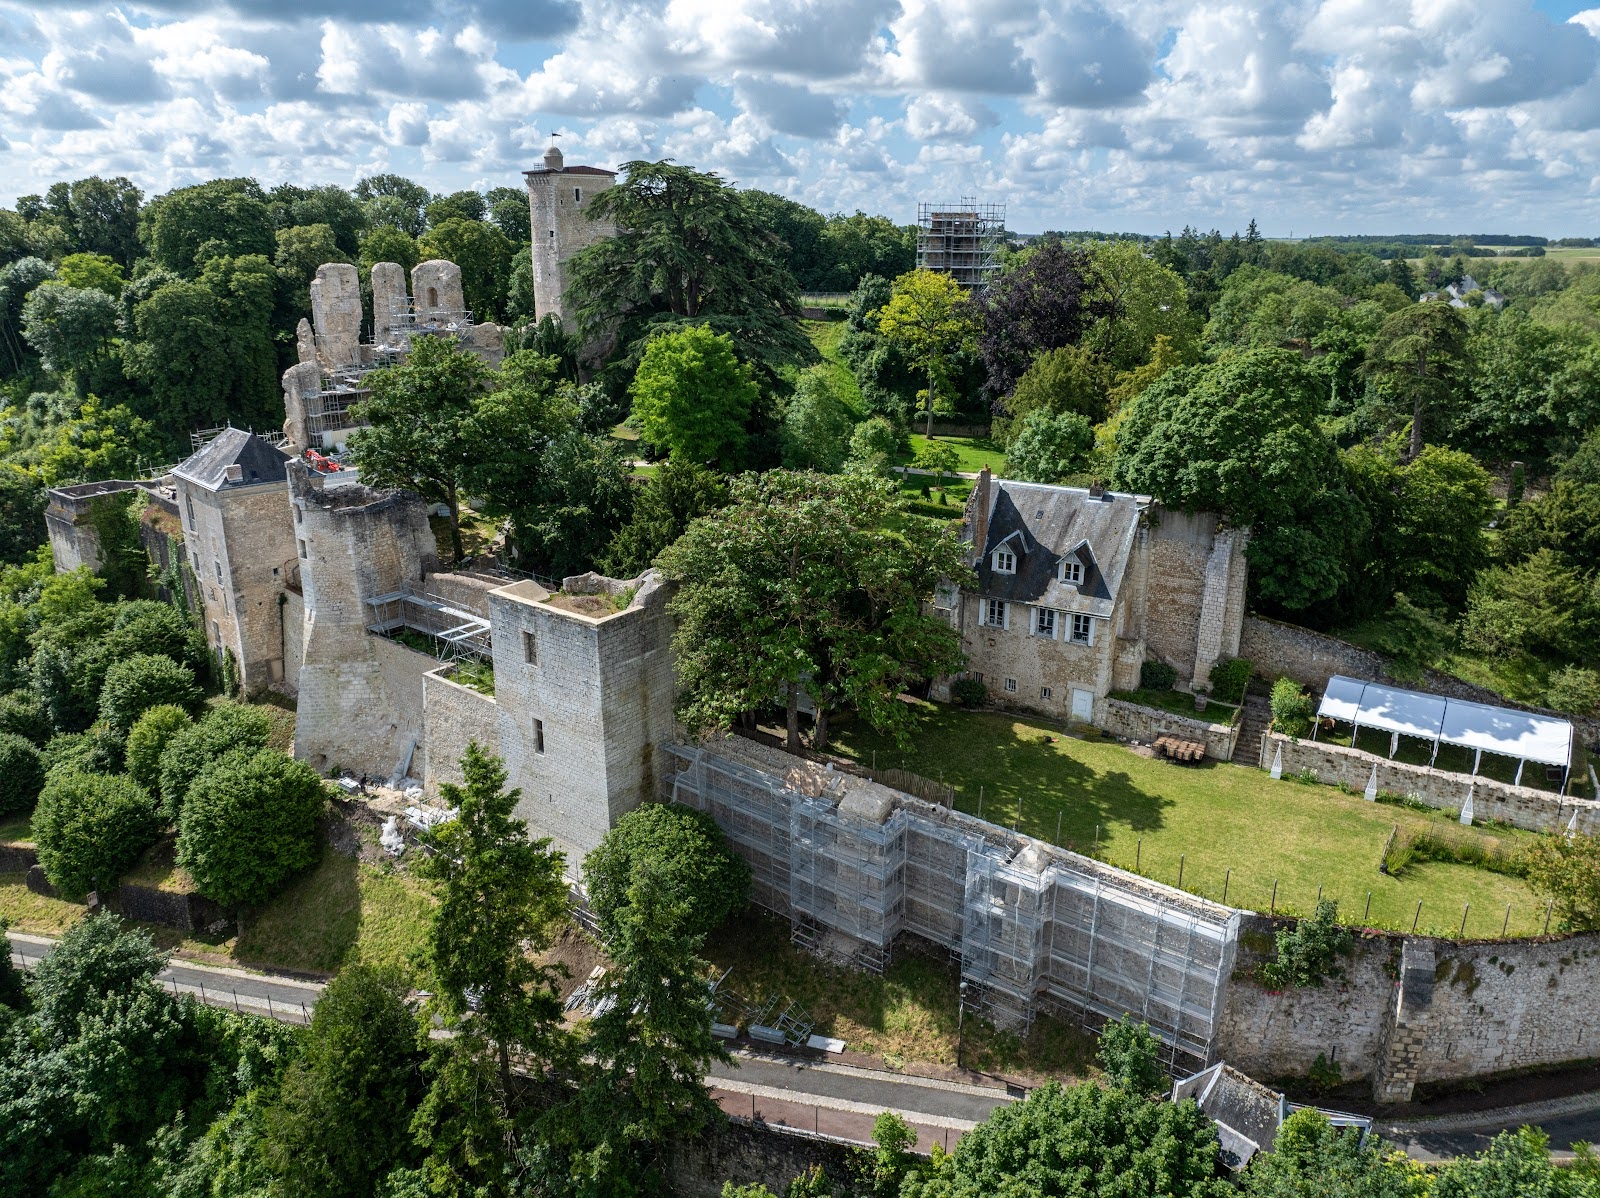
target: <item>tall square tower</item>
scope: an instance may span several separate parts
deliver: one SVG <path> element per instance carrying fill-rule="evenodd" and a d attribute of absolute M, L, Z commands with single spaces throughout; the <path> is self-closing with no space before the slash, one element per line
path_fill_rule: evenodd
<path fill-rule="evenodd" d="M 609 219 L 591 220 L 588 209 L 593 197 L 613 186 L 617 173 L 593 166 L 565 166 L 561 151 L 554 143 L 544 152 L 544 167 L 524 172 L 530 202 L 533 275 L 537 318 L 553 313 L 571 332 L 573 315 L 566 303 L 569 261 L 579 250 L 616 234 L 615 223 Z"/>

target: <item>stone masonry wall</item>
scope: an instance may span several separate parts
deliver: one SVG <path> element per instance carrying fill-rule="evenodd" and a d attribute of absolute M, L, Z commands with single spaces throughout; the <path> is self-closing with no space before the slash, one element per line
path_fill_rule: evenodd
<path fill-rule="evenodd" d="M 1568 1063 L 1600 1057 L 1600 1006 L 1591 997 L 1600 991 L 1600 934 L 1518 941 L 1456 942 L 1364 933 L 1344 963 L 1346 978 L 1315 988 L 1272 993 L 1238 975 L 1270 948 L 1272 921 L 1256 918 L 1244 932 L 1236 979 L 1229 989 L 1218 1044 L 1218 1055 L 1256 1077 L 1304 1076 L 1320 1052 L 1339 1062 L 1346 1080 L 1374 1079 L 1393 1101 L 1410 1096 L 1406 1084 L 1452 1082 L 1508 1071 Z M 1405 1003 L 1397 1001 L 1403 963 L 1411 974 L 1431 957 L 1431 987 L 1407 975 Z"/>
<path fill-rule="evenodd" d="M 1271 731 L 1263 737 L 1258 764 L 1268 770 L 1280 749 L 1284 774 L 1295 774 L 1311 769 L 1325 785 L 1343 784 L 1363 793 L 1376 765 L 1378 790 L 1411 796 L 1433 807 L 1459 812 L 1472 788 L 1474 820 L 1493 820 L 1536 831 L 1563 832 L 1576 814 L 1578 831 L 1600 835 L 1600 802 L 1569 797 L 1524 786 L 1514 786 L 1480 776 L 1476 780 L 1458 773 L 1392 761 L 1349 747 L 1292 739 Z"/>
<path fill-rule="evenodd" d="M 436 793 L 441 782 L 460 784 L 463 780 L 459 763 L 471 742 L 475 741 L 488 752 L 497 753 L 499 746 L 499 711 L 495 698 L 458 684 L 445 677 L 450 667 L 442 667 L 423 675 L 423 720 L 425 733 L 419 767 L 413 770 L 430 792 Z"/>
<path fill-rule="evenodd" d="M 1209 722 L 1200 718 L 1189 718 L 1178 714 L 1107 697 L 1096 701 L 1094 724 L 1101 729 L 1121 738 L 1150 742 L 1163 735 L 1175 735 L 1205 743 L 1207 756 L 1223 761 L 1230 760 L 1239 731 L 1238 725 Z"/>
<path fill-rule="evenodd" d="M 1092 646 L 1072 642 L 1068 636 L 1069 616 L 1058 613 L 1055 638 L 1039 636 L 1034 632 L 1035 607 L 1021 602 L 1007 603 L 1009 627 L 1000 628 L 979 624 L 982 598 L 964 591 L 960 597 L 960 624 L 970 672 L 980 673 L 994 704 L 1066 720 L 1071 715 L 1073 690 L 1082 689 L 1097 697 L 1112 689 L 1112 665 L 1117 647 L 1110 633 L 1115 621 L 1096 621 Z M 1016 682 L 1016 690 L 1006 690 L 1007 678 Z"/>
<path fill-rule="evenodd" d="M 1151 515 L 1148 533 L 1147 583 L 1145 603 L 1144 638 L 1149 654 L 1176 668 L 1180 679 L 1188 679 L 1194 670 L 1208 563 L 1217 519 L 1208 513 L 1189 514 L 1163 509 Z"/>
<path fill-rule="evenodd" d="M 241 682 L 249 695 L 282 684 L 286 677 L 287 614 L 280 602 L 297 559 L 286 485 L 278 484 L 235 488 L 227 487 L 216 493 L 222 515 L 224 574 L 229 590 L 226 605 L 232 610 L 237 632 L 236 650 L 241 664 Z"/>
<path fill-rule="evenodd" d="M 315 276 L 309 285 L 310 299 L 318 356 L 327 367 L 337 367 L 357 363 L 363 314 L 359 274 L 356 267 L 347 263 L 327 263 L 318 267 Z"/>

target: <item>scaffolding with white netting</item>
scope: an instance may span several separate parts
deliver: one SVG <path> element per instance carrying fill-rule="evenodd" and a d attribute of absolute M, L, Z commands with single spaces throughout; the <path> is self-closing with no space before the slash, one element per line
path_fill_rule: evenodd
<path fill-rule="evenodd" d="M 1128 1014 L 1147 1022 L 1168 1047 L 1168 1065 L 1209 1060 L 1238 936 L 1239 912 L 1039 841 L 735 737 L 715 746 L 667 745 L 671 798 L 710 814 L 752 869 L 756 902 L 791 921 L 795 941 L 836 959 L 882 970 L 899 935 L 916 934 L 958 956 L 966 1001 L 998 1023 L 1025 1030 L 1041 1008 L 1063 1008 L 1092 1023 Z"/>

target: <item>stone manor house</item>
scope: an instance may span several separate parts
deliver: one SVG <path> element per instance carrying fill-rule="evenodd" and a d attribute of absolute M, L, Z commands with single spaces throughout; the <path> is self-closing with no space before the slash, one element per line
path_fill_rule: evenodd
<path fill-rule="evenodd" d="M 983 682 L 995 703 L 1089 723 L 1100 723 L 1099 704 L 1110 693 L 1138 688 L 1142 663 L 1153 658 L 1174 667 L 1180 685 L 1196 690 L 1208 687 L 1211 670 L 1220 660 L 1238 655 L 1246 598 L 1245 531 L 1228 527 L 1214 514 L 1175 512 L 1144 496 L 1106 490 L 1043 485 L 996 479 L 984 468 L 966 507 L 967 560 L 976 575 L 975 587 L 942 591 L 934 604 L 961 634 L 971 676 Z M 950 679 L 935 686 L 935 698 L 948 699 Z"/>

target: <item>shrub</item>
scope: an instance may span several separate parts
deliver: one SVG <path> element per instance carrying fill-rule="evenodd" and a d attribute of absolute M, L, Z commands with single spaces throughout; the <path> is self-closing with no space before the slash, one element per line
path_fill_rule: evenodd
<path fill-rule="evenodd" d="M 1353 945 L 1352 933 L 1337 924 L 1337 902 L 1322 898 L 1312 916 L 1298 920 L 1293 927 L 1281 929 L 1276 933 L 1276 958 L 1261 967 L 1261 977 L 1270 985 L 1282 988 L 1320 986 L 1326 978 L 1342 976 L 1342 968 L 1337 965 L 1337 958 L 1349 952 Z"/>
<path fill-rule="evenodd" d="M 208 711 L 196 724 L 175 734 L 160 756 L 160 797 L 163 816 L 171 823 L 179 823 L 184 798 L 194 779 L 212 762 L 231 750 L 240 749 L 258 750 L 268 747 L 272 721 L 264 712 L 234 703 L 222 703 Z"/>
<path fill-rule="evenodd" d="M 182 664 L 196 665 L 194 647 L 196 629 L 180 610 L 169 604 L 153 600 L 132 600 L 118 604 L 112 628 L 103 638 L 103 643 L 113 659 L 120 660 L 143 654 L 160 654 Z"/>
<path fill-rule="evenodd" d="M 1140 689 L 1152 691 L 1164 691 L 1173 689 L 1178 674 L 1175 668 L 1161 661 L 1147 660 L 1140 665 Z"/>
<path fill-rule="evenodd" d="M 177 853 L 178 863 L 189 872 L 201 894 L 226 907 L 261 904 L 290 877 L 316 864 L 322 851 L 318 823 L 326 802 L 325 784 L 314 770 L 278 751 L 237 749 L 211 762 L 191 784 L 183 802 Z"/>
<path fill-rule="evenodd" d="M 135 781 L 153 794 L 159 792 L 161 756 L 171 739 L 179 733 L 193 725 L 193 720 L 183 708 L 172 705 L 159 705 L 144 712 L 133 725 L 127 737 L 125 756 L 127 772 Z"/>
<path fill-rule="evenodd" d="M 639 870 L 648 863 L 658 870 L 669 895 L 686 906 L 684 935 L 701 937 L 747 903 L 750 886 L 750 869 L 729 847 L 724 834 L 708 816 L 678 805 L 648 804 L 622 817 L 584 861 L 583 872 L 591 909 L 608 941 L 617 935 L 619 914 L 628 904 L 629 890 Z"/>
<path fill-rule="evenodd" d="M 0 731 L 0 815 L 29 812 L 34 808 L 45 780 L 45 767 L 42 753 L 32 742 L 14 733 Z"/>
<path fill-rule="evenodd" d="M 163 655 L 139 654 L 113 664 L 108 671 L 98 700 L 101 720 L 125 734 L 144 712 L 155 706 L 170 705 L 193 711 L 199 706 L 202 696 L 192 670 Z"/>
<path fill-rule="evenodd" d="M 98 724 L 86 732 L 60 734 L 52 738 L 43 749 L 43 757 L 47 771 L 70 769 L 99 774 L 115 774 L 121 772 L 123 766 L 124 740 L 119 734 L 104 725 Z"/>
<path fill-rule="evenodd" d="M 23 737 L 38 747 L 43 747 L 55 732 L 48 715 L 37 696 L 25 691 L 15 691 L 0 698 L 0 732 L 12 733 Z"/>
<path fill-rule="evenodd" d="M 162 828 L 149 793 L 125 776 L 108 776 L 69 768 L 50 771 L 32 817 L 32 830 L 40 863 L 49 881 L 70 898 L 76 899 L 95 889 L 113 885 L 159 837 Z"/>
<path fill-rule="evenodd" d="M 1160 1043 L 1147 1024 L 1126 1015 L 1121 1019 L 1107 1023 L 1101 1030 L 1097 1052 L 1099 1063 L 1113 1084 L 1131 1093 L 1146 1096 L 1157 1094 L 1166 1089 L 1166 1075 L 1159 1061 Z"/>
<path fill-rule="evenodd" d="M 1525 852 L 1526 877 L 1532 890 L 1542 898 L 1552 902 L 1562 931 L 1588 931 L 1600 928 L 1600 838 L 1592 835 L 1575 835 L 1570 838 L 1563 836 L 1543 836 L 1534 841 Z"/>
<path fill-rule="evenodd" d="M 971 677 L 964 677 L 953 682 L 950 687 L 952 697 L 957 704 L 965 708 L 975 708 L 983 704 L 987 699 L 987 688 L 981 680 Z"/>
<path fill-rule="evenodd" d="M 1342 1083 L 1342 1067 L 1337 1060 L 1330 1061 L 1324 1053 L 1319 1053 L 1308 1071 L 1308 1084 L 1314 1093 L 1324 1093 L 1336 1088 Z"/>
<path fill-rule="evenodd" d="M 1593 716 L 1600 710 L 1600 674 L 1591 669 L 1568 665 L 1554 672 L 1550 677 L 1546 694 L 1546 703 L 1551 707 L 1567 713 L 1582 716 Z"/>
<path fill-rule="evenodd" d="M 1222 702 L 1241 703 L 1252 672 L 1252 663 L 1247 658 L 1232 658 L 1217 663 L 1210 672 L 1209 683 L 1213 696 Z"/>
<path fill-rule="evenodd" d="M 1284 735 L 1297 738 L 1306 736 L 1310 731 L 1313 712 L 1311 700 L 1299 683 L 1291 679 L 1281 677 L 1273 685 L 1270 701 L 1273 727 Z"/>
<path fill-rule="evenodd" d="M 1404 593 L 1396 592 L 1392 606 L 1372 640 L 1372 647 L 1382 654 L 1403 665 L 1415 667 L 1432 663 L 1448 648 L 1453 638 L 1453 630 L 1447 622 L 1428 609 L 1412 602 Z"/>

